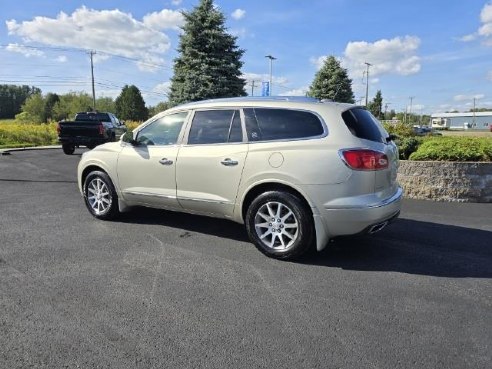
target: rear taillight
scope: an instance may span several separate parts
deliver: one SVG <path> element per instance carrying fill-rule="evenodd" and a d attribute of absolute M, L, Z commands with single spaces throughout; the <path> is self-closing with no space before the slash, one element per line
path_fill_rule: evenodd
<path fill-rule="evenodd" d="M 99 129 L 99 135 L 102 135 L 100 136 L 104 135 L 104 127 L 102 123 L 100 123 L 98 127 Z"/>
<path fill-rule="evenodd" d="M 355 170 L 366 170 L 371 171 L 387 169 L 389 165 L 388 157 L 383 153 L 377 151 L 366 149 L 350 149 L 346 150 L 341 150 L 340 153 L 343 160 L 348 167 Z"/>
<path fill-rule="evenodd" d="M 57 123 L 56 128 L 56 129 L 58 136 L 61 132 L 61 127 L 59 123 Z"/>

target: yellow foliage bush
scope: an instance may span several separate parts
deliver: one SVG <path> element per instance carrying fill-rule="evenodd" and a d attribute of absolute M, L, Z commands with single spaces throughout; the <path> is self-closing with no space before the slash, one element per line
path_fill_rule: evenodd
<path fill-rule="evenodd" d="M 11 147 L 34 146 L 51 145 L 57 143 L 57 138 L 56 123 L 40 124 L 18 123 L 14 121 L 10 120 L 8 121 L 4 121 L 0 123 L 0 147 Z"/>

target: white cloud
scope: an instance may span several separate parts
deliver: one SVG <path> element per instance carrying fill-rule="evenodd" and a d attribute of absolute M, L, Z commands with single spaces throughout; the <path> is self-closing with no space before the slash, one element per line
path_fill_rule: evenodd
<path fill-rule="evenodd" d="M 171 82 L 169 81 L 167 82 L 161 83 L 156 85 L 152 90 L 152 92 L 161 94 L 168 95 L 170 90 Z"/>
<path fill-rule="evenodd" d="M 458 102 L 467 101 L 475 99 L 481 99 L 485 97 L 485 95 L 484 94 L 480 94 L 470 95 L 458 94 L 460 95 L 455 95 L 453 99 Z"/>
<path fill-rule="evenodd" d="M 458 38 L 459 41 L 466 42 L 474 41 L 477 37 L 477 35 L 476 33 L 472 33 L 472 34 L 465 35 L 461 37 Z"/>
<path fill-rule="evenodd" d="M 308 86 L 304 86 L 299 88 L 290 90 L 286 92 L 280 93 L 279 96 L 306 96 L 307 91 L 308 93 L 309 88 Z"/>
<path fill-rule="evenodd" d="M 244 38 L 249 35 L 248 34 L 247 29 L 243 27 L 244 28 L 236 29 L 231 29 L 230 33 L 234 36 L 241 38 Z"/>
<path fill-rule="evenodd" d="M 68 59 L 65 55 L 61 55 L 59 56 L 55 59 L 57 62 L 64 63 L 68 61 Z"/>
<path fill-rule="evenodd" d="M 162 19 L 166 27 L 174 27 L 177 23 L 174 13 L 165 12 L 153 13 L 147 16 L 147 23 L 136 20 L 131 14 L 122 12 L 118 10 L 93 10 L 83 6 L 69 15 L 61 11 L 55 18 L 43 17 L 39 16 L 30 21 L 17 22 L 16 20 L 10 20 L 6 22 L 9 35 L 21 36 L 25 42 L 35 42 L 45 45 L 86 49 L 94 49 L 109 54 L 114 54 L 130 58 L 134 58 L 148 63 L 155 60 L 162 61 L 162 55 L 170 49 L 170 41 L 168 36 L 160 30 L 154 28 L 156 19 Z M 101 60 L 104 55 L 95 55 Z M 146 70 L 156 70 L 151 68 L 144 68 Z M 161 24 L 160 29 L 164 28 Z"/>
<path fill-rule="evenodd" d="M 44 52 L 41 51 L 35 48 L 32 48 L 27 46 L 16 44 L 12 44 L 7 45 L 6 48 L 7 51 L 14 52 L 22 54 L 26 57 L 28 58 L 33 57 L 43 57 L 45 56 Z"/>
<path fill-rule="evenodd" d="M 487 74 L 486 78 L 488 79 L 486 80 L 492 81 L 492 70 L 490 70 Z"/>
<path fill-rule="evenodd" d="M 489 4 L 485 4 L 481 11 L 480 18 L 482 23 L 492 23 L 492 3 L 487 3 Z"/>
<path fill-rule="evenodd" d="M 269 81 L 270 77 L 269 74 L 244 73 L 241 77 L 247 81 L 254 80 L 259 83 L 263 81 Z M 289 83 L 288 79 L 284 77 L 278 77 L 274 75 L 272 77 L 272 84 L 281 84 L 283 85 Z"/>
<path fill-rule="evenodd" d="M 179 6 L 182 2 L 182 0 L 172 0 L 171 3 L 175 6 Z"/>
<path fill-rule="evenodd" d="M 366 69 L 365 62 L 371 63 L 370 72 L 371 77 L 386 74 L 411 75 L 419 72 L 421 68 L 420 61 L 420 57 L 416 54 L 420 45 L 420 38 L 413 36 L 406 36 L 389 39 L 382 39 L 372 43 L 363 41 L 353 42 L 349 42 L 346 47 L 342 64 L 349 69 L 352 76 L 361 76 Z"/>
<path fill-rule="evenodd" d="M 184 23 L 184 17 L 180 11 L 171 10 L 167 9 L 164 9 L 159 12 L 155 12 L 148 14 L 143 17 L 143 24 L 153 29 L 157 30 L 172 29 L 179 30 Z"/>
<path fill-rule="evenodd" d="M 246 11 L 241 9 L 236 9 L 231 15 L 233 19 L 238 20 L 239 20 L 245 17 Z"/>
<path fill-rule="evenodd" d="M 472 41 L 480 37 L 482 40 L 484 45 L 488 46 L 492 46 L 492 2 L 488 2 L 490 3 L 485 4 L 482 9 L 480 15 L 480 22 L 481 24 L 477 31 L 473 33 L 468 35 L 462 36 L 459 40 L 467 42 Z"/>
<path fill-rule="evenodd" d="M 310 60 L 311 63 L 316 66 L 317 70 L 321 69 L 325 62 L 327 58 L 327 56 L 322 56 L 318 57 L 311 57 Z"/>

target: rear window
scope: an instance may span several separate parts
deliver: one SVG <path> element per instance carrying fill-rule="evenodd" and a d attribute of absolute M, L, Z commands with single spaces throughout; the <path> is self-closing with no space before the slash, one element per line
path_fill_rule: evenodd
<path fill-rule="evenodd" d="M 96 121 L 111 122 L 111 120 L 108 114 L 104 113 L 78 113 L 75 118 L 76 121 Z"/>
<path fill-rule="evenodd" d="M 385 137 L 383 137 L 382 132 L 379 127 L 379 123 L 370 112 L 364 109 L 360 108 L 353 108 L 342 113 L 342 117 L 346 125 L 353 135 L 359 138 L 373 141 L 377 142 L 381 142 L 385 143 L 386 141 Z"/>
<path fill-rule="evenodd" d="M 269 140 L 292 139 L 308 138 L 322 135 L 324 132 L 323 126 L 319 118 L 314 114 L 310 112 L 286 109 L 277 109 L 273 108 L 269 109 L 263 108 L 249 108 L 244 110 L 246 127 L 249 141 L 262 141 Z"/>

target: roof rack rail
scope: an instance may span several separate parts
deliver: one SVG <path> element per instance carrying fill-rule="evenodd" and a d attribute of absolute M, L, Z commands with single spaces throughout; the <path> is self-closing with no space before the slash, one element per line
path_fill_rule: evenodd
<path fill-rule="evenodd" d="M 238 97 L 220 98 L 210 99 L 186 103 L 184 104 L 189 105 L 210 102 L 238 102 L 259 101 L 281 101 L 304 102 L 320 102 L 320 100 L 316 98 L 303 96 L 265 96 L 267 97 L 259 96 L 248 96 L 244 97 Z"/>

